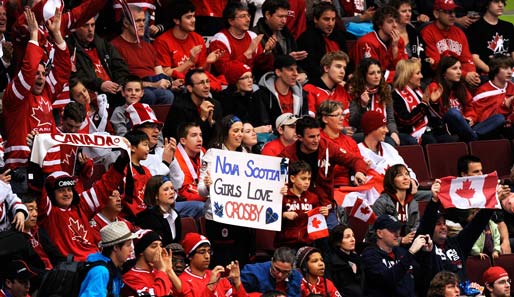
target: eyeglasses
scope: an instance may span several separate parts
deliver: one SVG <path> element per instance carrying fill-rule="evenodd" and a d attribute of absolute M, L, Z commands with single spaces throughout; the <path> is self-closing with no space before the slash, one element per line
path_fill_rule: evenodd
<path fill-rule="evenodd" d="M 330 117 L 343 118 L 344 116 L 344 114 L 340 113 L 336 114 L 326 114 L 324 115 Z"/>
<path fill-rule="evenodd" d="M 193 81 L 193 85 L 208 85 L 212 82 L 208 79 L 204 80 L 194 83 Z"/>
<path fill-rule="evenodd" d="M 242 14 L 238 16 L 234 16 L 234 18 L 241 19 L 246 18 L 250 18 L 252 17 L 248 14 Z"/>
<path fill-rule="evenodd" d="M 454 14 L 455 14 L 455 11 L 453 10 L 446 10 L 440 9 L 439 12 L 442 12 L 449 15 Z"/>
<path fill-rule="evenodd" d="M 213 255 L 213 251 L 210 249 L 202 249 L 198 250 L 195 252 L 196 254 L 205 255 L 206 253 L 210 255 Z"/>
<path fill-rule="evenodd" d="M 278 268 L 273 264 L 271 266 L 271 271 L 276 274 L 281 274 L 285 276 L 290 275 L 292 272 L 292 270 L 282 270 Z"/>
<path fill-rule="evenodd" d="M 253 76 L 251 75 L 246 75 L 241 77 L 237 80 L 246 80 L 250 79 L 253 80 Z"/>
<path fill-rule="evenodd" d="M 509 277 L 508 279 L 504 279 L 496 282 L 494 283 L 501 285 L 505 285 L 507 283 L 511 284 L 511 280 Z"/>

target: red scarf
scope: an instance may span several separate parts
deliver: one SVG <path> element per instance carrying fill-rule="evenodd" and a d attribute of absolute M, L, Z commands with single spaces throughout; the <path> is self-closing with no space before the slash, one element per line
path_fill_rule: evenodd
<path fill-rule="evenodd" d="M 411 112 L 417 106 L 421 103 L 420 97 L 421 99 L 423 96 L 421 89 L 418 88 L 414 90 L 407 86 L 401 91 L 396 91 L 400 95 L 403 100 L 408 111 Z M 421 121 L 419 121 L 412 127 L 413 131 L 411 134 L 411 136 L 415 137 L 420 144 L 421 140 L 421 137 L 425 131 L 428 123 L 428 119 L 425 115 Z"/>

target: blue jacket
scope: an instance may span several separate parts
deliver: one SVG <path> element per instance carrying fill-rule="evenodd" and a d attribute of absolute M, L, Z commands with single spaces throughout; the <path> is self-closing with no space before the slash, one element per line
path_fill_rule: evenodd
<path fill-rule="evenodd" d="M 253 292 L 258 292 L 263 293 L 272 290 L 276 290 L 276 284 L 275 280 L 270 273 L 271 265 L 271 261 L 262 263 L 250 264 L 245 265 L 241 273 L 241 280 L 245 289 L 248 293 Z M 293 270 L 287 279 L 286 292 L 288 297 L 301 297 L 301 282 L 303 277 L 297 270 Z"/>
<path fill-rule="evenodd" d="M 109 272 L 108 268 L 102 265 L 94 267 L 90 269 L 83 281 L 81 285 L 79 296 L 82 297 L 106 297 L 109 278 Z M 112 292 L 113 296 L 119 296 L 123 283 L 120 272 L 113 277 L 113 281 Z M 87 258 L 87 262 L 93 262 L 101 260 L 107 263 L 111 262 L 111 259 L 105 256 L 98 252 L 99 253 L 90 254 Z"/>

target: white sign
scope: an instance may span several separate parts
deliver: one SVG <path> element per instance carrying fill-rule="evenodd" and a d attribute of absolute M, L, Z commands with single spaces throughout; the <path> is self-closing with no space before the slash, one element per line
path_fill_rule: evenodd
<path fill-rule="evenodd" d="M 213 182 L 210 188 L 210 197 L 214 220 L 221 223 L 267 230 L 280 231 L 282 215 L 282 195 L 280 191 L 286 182 L 287 174 L 287 159 L 255 154 L 248 154 L 216 149 L 209 149 L 204 157 Z"/>

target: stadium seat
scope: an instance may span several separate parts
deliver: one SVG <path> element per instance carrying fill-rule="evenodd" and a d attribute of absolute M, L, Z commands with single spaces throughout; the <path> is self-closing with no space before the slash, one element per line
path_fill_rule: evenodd
<path fill-rule="evenodd" d="M 413 170 L 417 177 L 419 184 L 423 187 L 427 187 L 431 185 L 431 180 L 430 175 L 422 145 L 410 145 L 408 146 L 399 146 L 398 149 L 399 154 L 401 155 L 407 165 Z"/>
<path fill-rule="evenodd" d="M 491 267 L 491 263 L 489 259 L 490 258 L 482 259 L 481 260 L 480 256 L 470 256 L 467 258 L 466 265 L 466 273 L 468 277 L 468 279 L 472 282 L 476 282 L 480 284 L 482 284 L 482 278 L 483 272 L 488 269 L 487 268 Z"/>
<path fill-rule="evenodd" d="M 429 144 L 425 146 L 429 168 L 431 174 L 431 178 L 434 179 L 443 177 L 448 176 L 457 176 L 457 162 L 458 158 L 464 155 L 468 155 L 468 148 L 465 142 L 456 142 L 454 143 L 447 143 Z"/>
<path fill-rule="evenodd" d="M 256 229 L 255 228 L 256 247 L 255 262 L 260 262 L 269 261 L 271 258 L 275 249 L 274 244 L 274 240 L 276 233 L 275 231 Z"/>
<path fill-rule="evenodd" d="M 159 105 L 152 105 L 150 106 L 154 112 L 156 116 L 157 119 L 162 122 L 165 123 L 168 113 L 171 107 L 171 104 L 161 104 Z"/>
<path fill-rule="evenodd" d="M 182 240 L 187 233 L 197 233 L 198 231 L 197 225 L 195 219 L 191 217 L 182 217 L 181 220 L 182 229 L 181 227 L 182 232 L 181 235 L 182 238 L 179 240 L 183 241 Z"/>
<path fill-rule="evenodd" d="M 505 139 L 500 139 L 496 140 L 473 141 L 469 143 L 470 151 L 471 155 L 475 155 L 481 159 L 484 173 L 489 173 L 496 170 L 500 178 L 505 178 L 509 176 L 511 168 L 514 162 L 514 153 L 510 141 Z"/>
<path fill-rule="evenodd" d="M 199 223 L 200 227 L 199 231 L 201 232 L 199 233 L 205 236 L 207 236 L 206 227 L 206 220 L 204 216 L 202 216 L 198 218 Z"/>
<path fill-rule="evenodd" d="M 505 255 L 501 255 L 496 259 L 494 259 L 494 265 L 503 267 L 509 274 L 510 277 L 514 276 L 514 254 L 503 254 Z"/>

